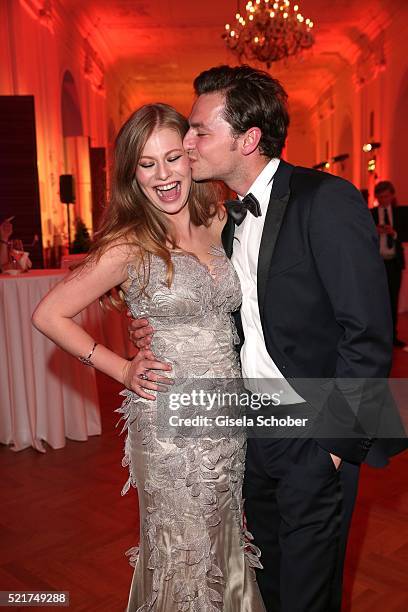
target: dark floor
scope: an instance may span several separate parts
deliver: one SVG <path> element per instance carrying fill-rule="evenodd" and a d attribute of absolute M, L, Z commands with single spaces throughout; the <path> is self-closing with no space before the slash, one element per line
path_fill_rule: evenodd
<path fill-rule="evenodd" d="M 119 386 L 100 374 L 98 378 L 103 424 L 103 435 L 89 439 L 87 443 L 68 441 L 65 449 L 40 454 L 31 448 L 17 454 L 0 445 L 1 485 L 0 551 L 0 590 L 62 590 L 70 592 L 72 611 L 116 612 L 124 609 L 132 573 L 123 552 L 138 542 L 137 496 L 133 488 L 124 498 L 119 495 L 127 476 L 127 470 L 121 467 L 123 440 L 115 426 L 118 415 L 112 411 L 120 405 Z M 354 612 L 408 612 L 408 494 L 407 489 L 408 457 L 406 453 L 396 458 L 384 471 L 363 467 L 359 497 L 350 537 L 345 586 L 345 609 Z M 408 377 L 408 353 L 398 349 L 395 353 L 393 377 Z M 400 337 L 408 339 L 408 315 L 401 318 Z"/>

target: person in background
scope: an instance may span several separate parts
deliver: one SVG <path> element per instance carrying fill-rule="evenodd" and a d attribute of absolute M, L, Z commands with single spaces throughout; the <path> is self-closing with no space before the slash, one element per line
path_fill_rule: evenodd
<path fill-rule="evenodd" d="M 359 190 L 363 198 L 367 205 L 369 205 L 369 192 L 367 188 L 363 188 Z"/>
<path fill-rule="evenodd" d="M 11 221 L 13 217 L 6 219 L 0 224 L 0 270 L 1 272 L 6 268 L 9 261 L 9 256 L 8 243 L 9 239 L 13 232 L 13 227 Z"/>
<path fill-rule="evenodd" d="M 398 307 L 398 303 L 402 272 L 405 266 L 404 255 L 402 244 L 399 238 L 399 231 L 400 221 L 395 189 L 392 183 L 387 179 L 376 184 L 374 194 L 379 205 L 372 210 L 373 217 L 379 235 L 380 253 L 384 261 L 387 277 L 391 304 L 393 324 L 393 342 L 395 347 L 402 348 L 407 344 L 398 338 L 397 331 Z"/>

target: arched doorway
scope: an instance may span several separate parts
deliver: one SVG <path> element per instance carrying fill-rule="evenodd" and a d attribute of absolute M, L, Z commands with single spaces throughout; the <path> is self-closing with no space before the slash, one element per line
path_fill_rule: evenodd
<path fill-rule="evenodd" d="M 83 136 L 83 127 L 78 96 L 73 76 L 68 69 L 64 74 L 62 83 L 61 104 L 62 129 L 64 138 L 68 137 Z"/>
<path fill-rule="evenodd" d="M 61 115 L 64 149 L 64 173 L 73 175 L 75 187 L 75 205 L 72 217 L 82 219 L 90 232 L 93 226 L 92 215 L 92 202 L 91 183 L 89 139 L 84 133 L 80 102 L 74 78 L 70 71 L 66 70 L 63 76 L 61 90 Z M 74 229 L 71 223 L 71 243 L 74 235 Z"/>
<path fill-rule="evenodd" d="M 408 204 L 408 175 L 406 167 L 408 124 L 408 115 L 407 111 L 408 105 L 408 69 L 401 82 L 393 114 L 393 125 L 391 133 L 390 150 L 390 176 L 385 178 L 389 178 L 394 184 L 397 191 L 398 201 L 402 204 Z"/>
<path fill-rule="evenodd" d="M 338 150 L 335 155 L 349 154 L 349 157 L 343 161 L 337 162 L 336 167 L 336 174 L 350 181 L 353 181 L 353 127 L 350 115 L 345 115 L 343 119 L 338 145 Z"/>

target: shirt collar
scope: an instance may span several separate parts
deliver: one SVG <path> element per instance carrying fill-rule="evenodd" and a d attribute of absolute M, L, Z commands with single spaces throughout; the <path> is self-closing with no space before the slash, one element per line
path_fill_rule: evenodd
<path fill-rule="evenodd" d="M 271 187 L 271 182 L 278 168 L 280 162 L 280 158 L 272 158 L 263 169 L 252 184 L 248 190 L 245 195 L 250 193 L 256 197 L 260 203 L 261 209 L 263 204 L 265 194 L 267 191 L 268 187 Z M 243 197 L 238 196 L 240 200 Z M 269 197 L 267 199 L 269 202 Z M 270 195 L 270 188 L 269 193 Z"/>

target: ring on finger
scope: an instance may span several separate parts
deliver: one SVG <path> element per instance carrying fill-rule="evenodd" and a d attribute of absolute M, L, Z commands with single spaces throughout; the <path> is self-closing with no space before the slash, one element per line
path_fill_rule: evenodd
<path fill-rule="evenodd" d="M 143 380 L 148 380 L 148 378 L 147 371 L 144 372 L 139 375 L 139 378 Z"/>

